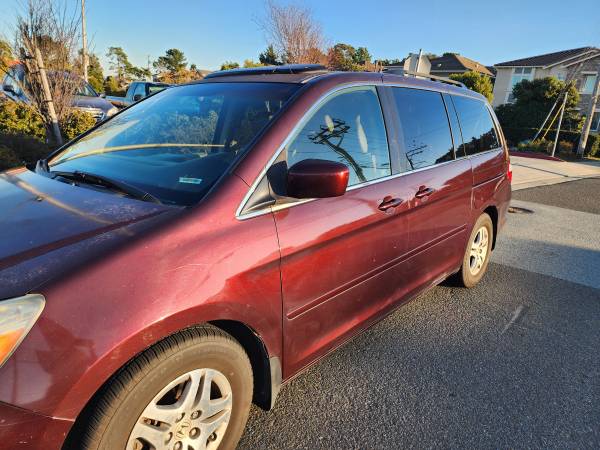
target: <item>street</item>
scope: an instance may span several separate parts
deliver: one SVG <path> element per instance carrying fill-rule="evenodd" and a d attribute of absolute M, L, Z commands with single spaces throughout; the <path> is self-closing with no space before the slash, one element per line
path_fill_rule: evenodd
<path fill-rule="evenodd" d="M 403 307 L 284 386 L 274 410 L 268 413 L 253 407 L 240 449 L 281 449 L 472 448 L 600 448 L 600 210 L 600 179 L 594 178 L 514 191 L 512 205 L 534 212 L 509 215 L 508 223 L 500 236 L 487 274 L 480 285 L 468 291 L 445 283 Z"/>

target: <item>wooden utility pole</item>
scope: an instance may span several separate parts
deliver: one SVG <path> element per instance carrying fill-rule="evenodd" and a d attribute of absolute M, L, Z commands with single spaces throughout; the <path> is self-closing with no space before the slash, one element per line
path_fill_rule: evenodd
<path fill-rule="evenodd" d="M 83 76 L 84 80 L 88 83 L 88 69 L 89 61 L 87 47 L 86 19 L 85 12 L 85 0 L 81 0 L 81 5 L 82 27 L 82 54 Z"/>
<path fill-rule="evenodd" d="M 594 88 L 589 107 L 583 127 L 577 150 L 577 156 L 581 158 L 583 157 L 589 134 L 593 117 L 596 107 L 598 96 L 600 93 L 600 63 L 597 70 L 595 87 Z"/>
<path fill-rule="evenodd" d="M 564 113 L 568 96 L 568 90 L 565 91 L 565 92 L 563 101 L 561 107 L 559 120 L 555 137 L 552 151 L 551 156 L 553 156 L 554 157 L 558 141 Z"/>
<path fill-rule="evenodd" d="M 44 99 L 50 120 L 52 129 L 56 142 L 59 146 L 63 143 L 58 121 L 46 73 L 42 56 L 38 46 L 34 44 L 34 55 L 43 91 Z"/>

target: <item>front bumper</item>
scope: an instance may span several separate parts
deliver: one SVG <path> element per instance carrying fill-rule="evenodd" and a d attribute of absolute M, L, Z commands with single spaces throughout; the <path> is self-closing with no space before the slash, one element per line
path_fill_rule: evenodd
<path fill-rule="evenodd" d="M 34 450 L 60 450 L 68 432 L 73 424 L 73 421 L 68 420 L 44 416 L 0 402 L 0 450 L 17 450 L 21 449 Z"/>

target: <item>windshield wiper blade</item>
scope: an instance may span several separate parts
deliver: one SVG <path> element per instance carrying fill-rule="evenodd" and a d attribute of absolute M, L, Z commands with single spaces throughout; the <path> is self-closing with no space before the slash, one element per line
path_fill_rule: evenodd
<path fill-rule="evenodd" d="M 124 182 L 103 176 L 87 172 L 77 170 L 72 172 L 62 171 L 56 171 L 52 170 L 47 172 L 54 178 L 58 176 L 83 183 L 98 185 L 105 187 L 112 190 L 116 190 L 129 196 L 141 200 L 161 204 L 162 202 L 157 198 L 151 194 L 141 189 Z"/>

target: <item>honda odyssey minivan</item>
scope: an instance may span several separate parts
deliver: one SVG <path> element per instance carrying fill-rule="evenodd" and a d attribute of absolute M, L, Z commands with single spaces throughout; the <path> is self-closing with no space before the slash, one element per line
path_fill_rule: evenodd
<path fill-rule="evenodd" d="M 218 72 L 196 83 L 173 87 L 132 105 L 32 166 L 0 173 L 0 423 L 0 448 L 71 449 L 233 449 L 242 435 L 252 402 L 270 410 L 283 383 L 401 305 L 450 276 L 467 288 L 476 285 L 485 273 L 509 204 L 511 173 L 506 143 L 493 111 L 482 96 L 452 82 L 378 73 L 335 73 L 318 66 L 294 65 Z"/>

